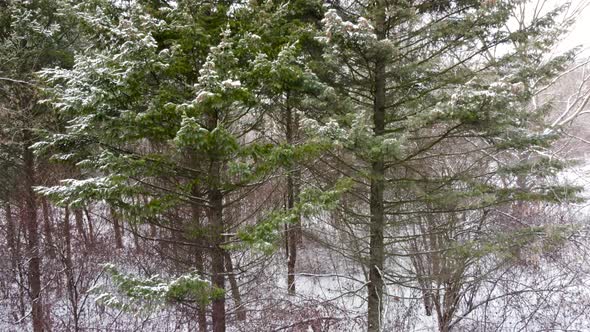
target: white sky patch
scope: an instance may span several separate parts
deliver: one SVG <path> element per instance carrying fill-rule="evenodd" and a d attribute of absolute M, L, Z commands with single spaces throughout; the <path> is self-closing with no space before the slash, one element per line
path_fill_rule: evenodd
<path fill-rule="evenodd" d="M 575 24 L 572 28 L 571 32 L 564 38 L 562 42 L 558 44 L 556 51 L 561 52 L 571 49 L 582 44 L 583 50 L 583 56 L 590 56 L 590 9 L 587 0 L 572 0 L 572 8 L 582 8 L 581 13 L 577 19 Z M 560 2 L 564 0 L 552 0 L 552 2 Z"/>

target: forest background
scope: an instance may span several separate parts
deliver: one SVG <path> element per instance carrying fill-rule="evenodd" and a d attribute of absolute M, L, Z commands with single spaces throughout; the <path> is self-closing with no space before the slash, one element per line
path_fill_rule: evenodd
<path fill-rule="evenodd" d="M 587 155 L 590 133 L 586 125 L 590 97 L 588 49 L 583 46 L 589 20 L 585 1 L 505 0 L 241 1 L 151 0 L 0 0 L 0 227 L 0 330 L 49 331 L 558 331 L 586 330 L 590 324 L 590 279 L 587 195 Z"/>

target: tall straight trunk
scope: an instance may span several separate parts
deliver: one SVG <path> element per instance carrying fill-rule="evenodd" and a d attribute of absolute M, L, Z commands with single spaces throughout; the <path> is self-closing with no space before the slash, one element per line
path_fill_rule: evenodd
<path fill-rule="evenodd" d="M 207 332 L 207 321 L 206 314 L 207 310 L 206 306 L 200 305 L 197 312 L 197 318 L 199 330 L 199 332 Z M 201 252 L 199 252 L 196 258 L 196 262 L 195 264 L 198 271 L 200 271 L 202 277 L 205 274 L 202 272 L 204 268 L 203 257 Z"/>
<path fill-rule="evenodd" d="M 245 307 L 243 305 L 239 288 L 235 275 L 233 264 L 231 259 L 231 255 L 227 252 L 225 252 L 225 259 L 226 271 L 230 285 L 230 288 L 232 293 L 232 297 L 234 301 L 236 308 L 236 313 L 238 320 L 243 321 L 247 318 Z"/>
<path fill-rule="evenodd" d="M 5 206 L 5 215 L 7 226 L 6 225 L 7 231 L 7 237 L 6 242 L 10 253 L 11 269 L 13 273 L 16 273 L 18 254 L 16 243 L 16 228 L 15 226 L 10 203 L 8 201 Z"/>
<path fill-rule="evenodd" d="M 301 221 L 298 217 L 295 222 L 287 225 L 287 255 L 288 253 L 287 266 L 288 268 L 287 275 L 288 294 L 294 295 L 296 291 L 295 272 L 298 245 L 301 239 Z M 300 172 L 295 167 L 291 167 L 287 176 L 287 209 L 291 210 L 293 209 L 298 198 Z M 286 108 L 286 138 L 288 144 L 294 144 L 297 136 L 297 122 L 294 118 L 294 111 L 289 107 Z"/>
<path fill-rule="evenodd" d="M 298 245 L 301 240 L 301 221 L 298 217 L 294 223 L 287 225 L 288 251 L 288 259 L 287 263 L 288 269 L 287 279 L 288 283 L 288 293 L 293 296 L 296 292 L 296 283 L 295 279 Z M 288 209 L 293 209 L 296 201 L 297 200 L 298 186 L 297 182 L 299 173 L 294 171 L 293 173 L 288 175 L 287 182 L 288 189 L 287 206 Z"/>
<path fill-rule="evenodd" d="M 70 211 L 68 207 L 66 207 L 64 213 L 64 218 L 62 230 L 62 234 L 64 242 L 64 247 L 65 251 L 63 259 L 64 259 L 64 264 L 68 270 L 72 265 L 72 261 L 71 238 L 70 215 Z"/>
<path fill-rule="evenodd" d="M 90 216 L 90 210 L 89 212 L 88 208 L 84 208 L 84 210 L 83 210 L 87 220 L 88 228 L 88 237 L 91 245 L 94 245 L 95 241 L 95 237 L 93 225 L 92 220 Z"/>
<path fill-rule="evenodd" d="M 25 316 L 26 306 L 26 288 L 27 280 L 26 282 L 27 275 L 24 264 L 18 264 L 23 255 L 23 244 L 21 240 L 21 236 L 25 241 L 27 240 L 26 231 L 27 225 L 24 224 L 25 217 L 24 213 L 25 207 L 23 200 L 20 200 L 17 208 L 18 212 L 18 220 L 21 222 L 16 222 L 16 219 L 12 215 L 13 224 L 15 227 L 14 241 L 15 251 L 15 277 L 19 284 L 18 291 L 19 295 L 18 304 L 19 302 L 18 310 L 21 318 Z"/>
<path fill-rule="evenodd" d="M 383 156 L 379 155 L 371 164 L 370 197 L 370 234 L 368 300 L 368 332 L 374 332 L 381 331 L 382 326 L 381 318 L 383 303 L 383 278 L 382 274 L 384 263 L 384 228 L 385 224 L 384 203 L 385 169 Z M 385 131 L 385 94 L 386 88 L 385 59 L 381 56 L 377 56 L 375 63 L 374 79 L 373 128 L 375 136 L 382 136 Z M 375 32 L 379 40 L 385 39 L 385 5 L 377 0 L 375 23 Z"/>
<path fill-rule="evenodd" d="M 47 245 L 47 252 L 49 257 L 55 257 L 55 247 L 53 239 L 53 232 L 51 222 L 51 212 L 46 198 L 42 198 L 41 201 L 42 205 L 43 217 L 43 225 L 46 247 Z"/>
<path fill-rule="evenodd" d="M 25 317 L 26 303 L 25 304 L 26 292 L 26 287 L 24 287 L 25 283 L 26 276 L 26 272 L 24 270 L 24 266 L 20 265 L 22 264 L 17 264 L 17 267 L 18 275 L 16 276 L 19 284 L 18 291 L 19 289 L 19 308 L 18 308 L 20 315 L 20 317 Z"/>
<path fill-rule="evenodd" d="M 65 255 L 64 259 L 65 271 L 67 280 L 66 285 L 69 299 L 72 311 L 72 318 L 74 322 L 74 331 L 79 331 L 79 312 L 78 308 L 79 298 L 78 290 L 75 283 L 75 279 L 73 267 L 71 243 L 71 236 L 69 216 L 69 210 L 66 206 L 65 211 L 63 233 L 65 249 Z"/>
<path fill-rule="evenodd" d="M 111 218 L 113 222 L 113 231 L 115 240 L 116 248 L 120 249 L 123 248 L 123 242 L 121 228 L 119 220 L 113 207 L 110 207 L 110 212 Z"/>
<path fill-rule="evenodd" d="M 212 285 L 217 288 L 225 290 L 225 270 L 223 242 L 224 223 L 223 218 L 223 194 L 220 189 L 221 185 L 221 178 L 222 162 L 215 151 L 208 156 L 210 157 L 208 193 L 208 201 L 210 205 L 208 212 L 208 218 L 210 234 L 212 278 Z M 212 300 L 212 312 L 213 332 L 225 332 L 226 319 L 225 300 L 225 295 Z M 211 132 L 218 127 L 219 117 L 217 110 L 213 110 L 208 116 L 207 122 L 208 128 Z"/>
<path fill-rule="evenodd" d="M 17 234 L 16 225 L 15 225 L 10 202 L 7 202 L 5 206 L 5 215 L 7 226 L 7 235 L 6 242 L 8 247 L 11 271 L 10 270 L 11 277 L 15 278 L 15 280 L 19 280 L 19 273 L 18 258 L 20 254 L 19 246 L 17 244 Z M 19 313 L 21 317 L 24 316 L 24 302 L 22 294 L 19 293 L 19 305 L 13 312 L 13 317 L 15 321 L 19 321 Z M 18 288 L 22 290 L 22 286 Z"/>
<path fill-rule="evenodd" d="M 201 276 L 204 276 L 204 267 L 202 247 L 203 243 L 201 234 L 199 235 L 196 239 L 192 240 L 196 243 L 195 262 L 195 267 Z M 207 332 L 206 306 L 199 305 L 197 313 L 197 320 L 200 332 Z M 201 220 L 201 210 L 198 204 L 192 202 L 191 207 L 192 220 L 195 226 L 199 228 L 203 227 Z M 193 188 L 192 193 L 194 196 L 198 196 L 197 188 Z M 200 232 L 197 233 L 200 234 L 202 233 Z"/>
<path fill-rule="evenodd" d="M 83 213 L 82 209 L 74 209 L 74 214 L 76 229 L 78 233 L 82 238 L 85 246 L 88 246 L 89 242 L 88 243 L 88 238 L 84 229 L 83 214 Z"/>
<path fill-rule="evenodd" d="M 212 274 L 212 283 L 214 287 L 225 290 L 225 277 L 224 250 L 222 247 L 223 239 L 222 235 L 223 231 L 222 198 L 222 193 L 217 189 L 212 189 L 209 194 L 209 199 L 211 206 L 209 213 L 209 220 L 211 232 L 212 244 L 211 256 Z M 212 305 L 212 310 L 213 332 L 225 332 L 225 323 L 226 319 L 225 304 L 225 296 L 223 295 L 213 300 Z"/>
<path fill-rule="evenodd" d="M 24 223 L 27 230 L 27 241 L 28 257 L 29 261 L 28 270 L 29 292 L 31 300 L 31 313 L 33 332 L 39 332 L 43 331 L 43 313 L 41 291 L 41 261 L 39 243 L 39 233 L 37 219 L 37 203 L 33 187 L 35 182 L 34 156 L 27 143 L 23 146 L 24 177 L 25 185 L 24 196 L 25 204 L 24 219 Z M 29 141 L 29 137 L 25 137 L 25 141 Z"/>

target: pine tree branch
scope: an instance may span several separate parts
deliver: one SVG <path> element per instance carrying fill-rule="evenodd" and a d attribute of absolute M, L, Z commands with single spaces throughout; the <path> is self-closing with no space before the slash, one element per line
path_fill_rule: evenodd
<path fill-rule="evenodd" d="M 31 86 L 35 86 L 35 84 L 30 82 L 21 80 L 13 79 L 6 77 L 0 77 L 0 81 L 11 82 L 9 83 L 21 84 Z"/>

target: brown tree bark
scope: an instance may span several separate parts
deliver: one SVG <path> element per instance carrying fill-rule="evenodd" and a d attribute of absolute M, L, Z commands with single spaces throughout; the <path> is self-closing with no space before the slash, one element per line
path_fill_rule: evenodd
<path fill-rule="evenodd" d="M 223 233 L 222 204 L 222 193 L 217 189 L 212 189 L 209 194 L 209 199 L 211 206 L 208 217 L 209 219 L 212 242 L 211 258 L 212 272 L 212 283 L 214 287 L 225 290 L 225 277 L 224 250 L 221 246 L 223 242 L 223 238 L 221 234 Z M 225 295 L 212 300 L 212 310 L 213 332 L 225 332 L 226 317 L 225 304 Z"/>
<path fill-rule="evenodd" d="M 113 227 L 115 242 L 116 248 L 120 249 L 124 247 L 123 242 L 121 228 L 119 220 L 113 207 L 110 207 L 110 211 L 111 219 L 113 222 Z"/>
<path fill-rule="evenodd" d="M 53 239 L 53 232 L 51 222 L 51 212 L 46 198 L 41 198 L 42 207 L 43 215 L 43 220 L 44 224 L 43 225 L 45 240 L 47 251 L 49 257 L 54 258 L 55 256 L 55 245 Z"/>
<path fill-rule="evenodd" d="M 20 249 L 18 243 L 17 230 L 12 213 L 11 202 L 7 202 L 5 206 L 5 213 L 7 233 L 6 243 L 9 251 L 10 267 L 11 271 L 10 272 L 11 276 L 16 280 L 22 280 L 19 269 L 18 262 L 18 258 L 20 254 Z M 19 286 L 19 305 L 15 306 L 13 313 L 13 319 L 18 322 L 20 314 L 21 318 L 25 314 L 24 296 L 23 287 Z"/>
<path fill-rule="evenodd" d="M 295 272 L 296 265 L 298 245 L 301 239 L 301 221 L 298 217 L 295 222 L 287 225 L 287 276 L 288 294 L 293 295 L 296 293 Z M 299 188 L 300 173 L 294 166 L 289 172 L 287 176 L 287 209 L 292 211 L 295 205 L 298 198 Z M 294 118 L 293 110 L 289 107 L 286 110 L 286 119 L 285 123 L 286 127 L 286 138 L 288 144 L 294 144 L 297 136 L 297 122 Z"/>
<path fill-rule="evenodd" d="M 142 250 L 141 244 L 140 243 L 140 239 L 139 235 L 138 235 L 140 231 L 138 225 L 134 224 L 131 224 L 130 227 L 130 231 L 132 232 L 134 243 L 135 250 L 138 252 L 141 252 Z"/>
<path fill-rule="evenodd" d="M 12 215 L 12 219 L 14 227 L 14 237 L 15 255 L 14 257 L 16 266 L 15 267 L 15 278 L 19 284 L 18 291 L 19 294 L 18 299 L 18 309 L 20 317 L 24 317 L 26 313 L 26 287 L 24 287 L 27 283 L 27 274 L 25 264 L 19 264 L 19 261 L 23 255 L 23 251 L 21 237 L 26 241 L 27 237 L 26 232 L 27 225 L 24 224 L 25 216 L 24 212 L 25 208 L 23 200 L 20 200 L 17 207 L 18 213 L 17 212 L 19 223 Z"/>
<path fill-rule="evenodd" d="M 16 243 L 16 228 L 15 226 L 10 203 L 8 201 L 5 206 L 5 215 L 7 226 L 6 225 L 7 231 L 7 238 L 6 240 L 8 248 L 10 252 L 11 269 L 13 273 L 16 273 L 18 254 Z"/>
<path fill-rule="evenodd" d="M 82 209 L 75 209 L 74 212 L 74 217 L 75 221 L 76 229 L 80 237 L 82 238 L 85 245 L 86 247 L 89 244 L 87 235 L 84 229 L 83 214 L 83 213 Z"/>
<path fill-rule="evenodd" d="M 288 269 L 287 273 L 288 289 L 288 293 L 293 296 L 296 292 L 296 283 L 295 279 L 297 255 L 298 245 L 301 238 L 300 231 L 301 233 L 301 223 L 299 218 L 292 224 L 287 225 L 288 251 L 288 258 L 287 265 Z M 294 175 L 288 175 L 288 201 L 287 208 L 291 210 L 295 206 L 296 194 Z"/>
<path fill-rule="evenodd" d="M 31 300 L 31 313 L 33 332 L 43 332 L 43 311 L 41 291 L 41 260 L 39 244 L 39 233 L 37 219 L 37 202 L 33 188 L 35 184 L 35 176 L 34 155 L 26 143 L 23 148 L 24 186 L 24 199 L 25 207 L 23 216 L 24 218 L 23 222 L 27 230 L 27 245 L 29 262 L 28 269 L 29 292 Z M 30 133 L 25 133 L 25 142 L 29 140 Z"/>
<path fill-rule="evenodd" d="M 71 234 L 69 216 L 69 210 L 66 206 L 65 211 L 63 231 L 65 253 L 63 259 L 65 267 L 67 292 L 72 312 L 72 319 L 74 323 L 74 332 L 80 331 L 79 324 L 79 310 L 78 306 L 79 302 L 79 293 L 76 284 L 73 266 L 72 253 Z"/>
<path fill-rule="evenodd" d="M 370 233 L 368 299 L 368 332 L 381 332 L 381 319 L 383 300 L 383 288 L 384 284 L 382 274 L 384 263 L 384 228 L 385 224 L 384 201 L 385 173 L 385 165 L 382 155 L 372 161 L 371 168 L 370 191 Z M 373 130 L 375 136 L 382 136 L 385 131 L 385 119 L 386 63 L 382 56 L 377 56 L 375 61 L 374 84 L 375 91 L 373 105 Z M 378 39 L 382 40 L 386 38 L 385 25 L 385 4 L 377 0 L 375 11 L 375 33 Z"/>
<path fill-rule="evenodd" d="M 245 321 L 247 317 L 246 309 L 243 305 L 239 288 L 239 286 L 236 279 L 232 261 L 231 256 L 226 250 L 225 255 L 225 259 L 226 271 L 230 285 L 230 288 L 232 293 L 232 297 L 234 301 L 236 308 L 236 314 L 239 321 Z"/>
<path fill-rule="evenodd" d="M 192 240 L 196 243 L 195 258 L 195 267 L 199 272 L 201 276 L 205 276 L 203 256 L 203 253 L 201 249 L 203 244 L 203 240 L 201 234 L 195 239 Z M 201 332 L 207 332 L 206 306 L 199 306 L 197 313 L 197 319 L 199 330 Z M 193 202 L 191 208 L 192 219 L 194 226 L 199 228 L 203 227 L 201 219 L 201 210 L 198 204 Z M 193 188 L 192 195 L 196 197 L 198 194 L 196 188 Z"/>
<path fill-rule="evenodd" d="M 90 212 L 87 207 L 83 209 L 83 210 L 87 220 L 88 228 L 88 235 L 90 244 L 93 245 L 95 244 L 95 237 L 93 225 L 92 220 L 90 216 Z"/>
<path fill-rule="evenodd" d="M 211 251 L 212 285 L 217 288 L 225 290 L 225 268 L 223 242 L 224 223 L 223 216 L 223 194 L 221 190 L 221 175 L 222 163 L 216 151 L 210 151 L 209 156 L 210 164 L 209 164 L 207 193 L 209 206 L 207 215 L 209 226 L 209 235 Z M 212 300 L 212 312 L 213 332 L 225 332 L 226 321 L 225 296 L 223 295 Z M 209 130 L 212 131 L 218 127 L 219 115 L 217 110 L 211 110 L 207 117 L 207 125 Z"/>

